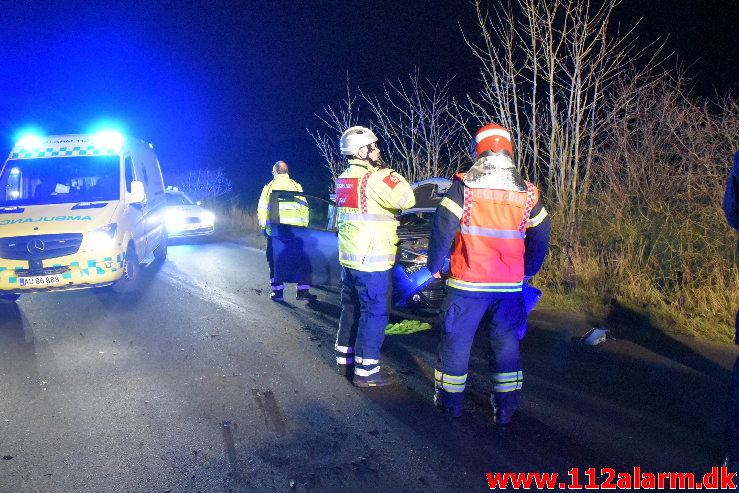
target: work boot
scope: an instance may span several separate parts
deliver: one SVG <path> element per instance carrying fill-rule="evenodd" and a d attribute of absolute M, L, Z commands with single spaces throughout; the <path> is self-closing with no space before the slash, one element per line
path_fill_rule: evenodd
<path fill-rule="evenodd" d="M 276 302 L 280 302 L 284 301 L 284 297 L 283 290 L 281 289 L 279 290 L 273 290 L 270 296 L 271 296 L 271 300 Z"/>
<path fill-rule="evenodd" d="M 511 419 L 513 415 L 513 412 L 501 409 L 497 409 L 499 410 L 495 410 L 494 419 L 494 423 L 499 426 L 506 426 L 510 424 Z"/>
<path fill-rule="evenodd" d="M 434 402 L 435 406 L 453 418 L 461 417 L 463 413 L 463 392 L 451 393 L 441 389 L 435 389 L 434 398 Z"/>
<path fill-rule="evenodd" d="M 372 387 L 379 387 L 389 385 L 391 382 L 387 374 L 382 371 L 378 372 L 368 376 L 362 376 L 354 375 L 353 384 L 357 387 L 363 388 Z"/>
<path fill-rule="evenodd" d="M 494 423 L 501 427 L 506 427 L 510 422 L 518 406 L 518 394 L 517 390 L 512 392 L 492 392 L 490 396 L 490 402 L 494 411 Z"/>
<path fill-rule="evenodd" d="M 313 294 L 307 289 L 299 289 L 301 290 L 297 290 L 296 299 L 296 300 L 303 301 L 311 301 L 316 300 L 317 296 Z"/>

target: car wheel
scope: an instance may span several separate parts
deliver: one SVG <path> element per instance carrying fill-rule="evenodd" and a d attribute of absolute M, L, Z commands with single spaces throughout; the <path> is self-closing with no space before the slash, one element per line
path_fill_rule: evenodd
<path fill-rule="evenodd" d="M 153 253 L 154 257 L 157 261 L 163 261 L 167 258 L 168 244 L 168 233 L 165 227 L 162 227 L 162 231 L 159 246 L 155 249 Z"/>
<path fill-rule="evenodd" d="M 130 293 L 135 292 L 138 288 L 142 268 L 132 243 L 127 247 L 126 256 L 123 266 L 123 276 L 111 286 L 116 293 Z"/>
<path fill-rule="evenodd" d="M 1 295 L 0 296 L 0 300 L 6 301 L 9 302 L 14 302 L 18 300 L 20 296 L 20 294 L 3 294 Z"/>

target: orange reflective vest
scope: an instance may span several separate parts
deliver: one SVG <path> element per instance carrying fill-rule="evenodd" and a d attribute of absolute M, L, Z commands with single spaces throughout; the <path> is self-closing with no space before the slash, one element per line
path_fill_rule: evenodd
<path fill-rule="evenodd" d="M 521 290 L 524 273 L 525 234 L 531 211 L 538 201 L 538 190 L 533 184 L 526 182 L 527 188 L 525 192 L 506 190 L 464 187 L 464 204 L 462 208 L 459 229 L 453 241 L 450 259 L 450 278 L 447 283 L 449 287 L 471 291 L 512 292 Z M 465 175 L 459 174 L 454 178 L 463 181 Z"/>

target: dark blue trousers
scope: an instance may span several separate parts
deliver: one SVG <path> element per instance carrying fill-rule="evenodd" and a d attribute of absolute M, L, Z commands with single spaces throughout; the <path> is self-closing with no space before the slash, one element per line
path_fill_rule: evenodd
<path fill-rule="evenodd" d="M 518 331 L 525 319 L 525 312 L 522 295 L 518 293 L 478 293 L 449 288 L 442 310 L 443 329 L 438 351 L 437 388 L 441 388 L 448 392 L 460 392 L 464 390 L 471 348 L 475 334 L 484 315 L 488 314 L 486 325 L 489 343 L 489 367 L 492 374 L 492 392 L 493 406 L 511 415 L 518 406 L 518 395 L 522 383 Z"/>
<path fill-rule="evenodd" d="M 279 290 L 284 289 L 284 285 L 281 280 L 275 279 L 275 272 L 273 258 L 273 245 L 272 247 L 273 238 L 270 234 L 266 238 L 267 242 L 266 247 L 266 256 L 269 269 L 270 280 L 271 288 L 274 290 Z"/>
<path fill-rule="evenodd" d="M 727 415 L 727 431 L 728 455 L 731 462 L 728 467 L 733 467 L 736 472 L 738 472 L 739 466 L 739 355 L 735 361 L 732 373 L 732 379 L 730 391 L 729 409 Z M 739 310 L 736 315 L 735 332 L 736 330 L 735 343 L 739 345 Z"/>
<path fill-rule="evenodd" d="M 272 235 L 267 235 L 266 240 L 267 240 L 266 247 L 266 256 L 269 270 L 271 289 L 274 291 L 284 290 L 284 284 L 283 279 L 276 278 L 275 273 L 275 267 L 273 259 L 274 256 L 273 251 L 273 241 L 280 241 L 279 239 L 275 239 Z M 305 274 L 301 274 L 297 279 L 297 289 L 300 290 L 310 289 L 310 275 L 306 272 Z"/>
<path fill-rule="evenodd" d="M 739 464 L 739 355 L 735 361 L 732 374 L 731 393 L 728 417 L 727 429 L 728 441 L 728 454 L 731 461 L 732 459 L 735 469 Z"/>
<path fill-rule="evenodd" d="M 379 358 L 389 314 L 391 299 L 391 279 L 390 270 L 378 272 L 365 272 L 342 267 L 341 303 L 342 309 L 336 341 L 336 355 L 338 364 L 355 364 L 355 376 L 369 376 L 379 371 Z"/>

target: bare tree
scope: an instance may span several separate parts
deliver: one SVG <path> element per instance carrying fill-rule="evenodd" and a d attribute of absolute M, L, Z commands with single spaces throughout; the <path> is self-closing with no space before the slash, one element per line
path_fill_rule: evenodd
<path fill-rule="evenodd" d="M 229 194 L 232 190 L 233 186 L 232 182 L 226 175 L 222 168 L 216 169 L 200 169 L 183 173 L 169 175 L 168 180 L 169 185 L 175 186 L 186 193 L 195 200 L 202 201 L 212 200 Z"/>
<path fill-rule="evenodd" d="M 643 55 L 648 47 L 637 48 L 631 32 L 611 37 L 610 18 L 620 0 L 605 0 L 596 7 L 588 0 L 511 0 L 505 5 L 496 4 L 496 11 L 492 16 L 483 9 L 481 0 L 475 0 L 481 39 L 476 41 L 465 35 L 467 43 L 480 63 L 480 73 L 485 86 L 479 95 L 468 97 L 469 111 L 479 124 L 495 121 L 512 130 L 517 164 L 524 174 L 544 186 L 548 200 L 567 218 L 563 241 L 565 250 L 575 248 L 577 232 L 577 207 L 581 194 L 586 193 L 599 136 L 602 131 L 601 110 L 619 75 L 628 69 L 633 70 L 633 61 Z M 650 65 L 646 62 L 644 71 L 636 72 L 635 76 L 640 77 Z"/>
<path fill-rule="evenodd" d="M 374 95 L 359 91 L 357 96 L 352 95 L 347 84 L 347 96 L 338 109 L 330 107 L 325 108 L 325 116 L 319 117 L 325 127 L 323 132 L 317 131 L 311 134 L 326 164 L 334 178 L 344 170 L 345 161 L 338 151 L 338 141 L 342 132 L 359 121 L 358 102 L 362 102 L 366 108 L 364 123 L 374 129 L 384 144 L 383 159 L 411 182 L 437 176 L 450 176 L 459 169 L 461 163 L 466 157 L 466 142 L 469 137 L 466 133 L 462 115 L 456 102 L 450 95 L 449 82 L 433 82 L 422 79 L 417 71 L 407 81 L 385 82 L 382 94 Z"/>
<path fill-rule="evenodd" d="M 356 96 L 352 95 L 350 85 L 350 79 L 347 73 L 346 96 L 337 108 L 329 106 L 324 107 L 324 115 L 319 117 L 325 128 L 324 132 L 319 131 L 309 132 L 319 150 L 322 157 L 334 180 L 345 169 L 345 159 L 339 151 L 339 139 L 344 130 L 353 126 L 357 125 L 356 106 Z"/>
<path fill-rule="evenodd" d="M 449 81 L 442 82 L 422 81 L 417 70 L 407 81 L 386 82 L 381 95 L 361 94 L 372 114 L 372 124 L 377 128 L 387 147 L 387 159 L 392 167 L 400 172 L 411 182 L 433 177 L 444 176 L 449 177 L 460 168 L 461 162 L 467 160 L 466 144 L 469 138 L 464 125 L 459 123 L 462 118 L 456 103 L 450 94 Z"/>

